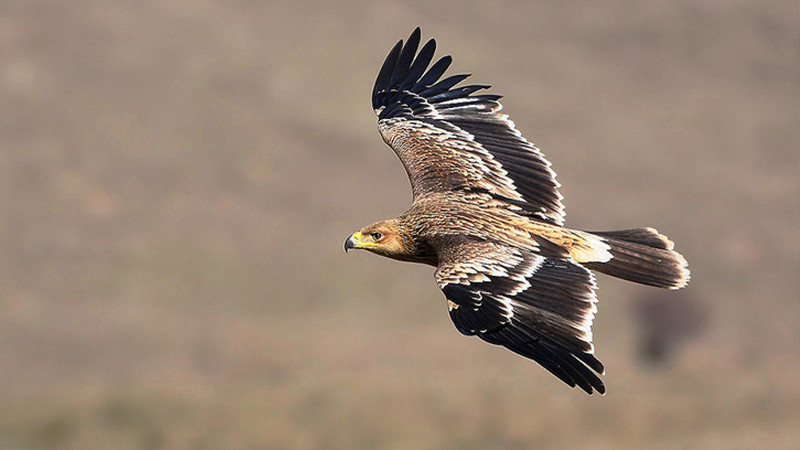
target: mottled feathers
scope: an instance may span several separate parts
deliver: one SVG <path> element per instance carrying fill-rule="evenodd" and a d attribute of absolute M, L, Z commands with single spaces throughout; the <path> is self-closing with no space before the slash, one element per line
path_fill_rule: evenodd
<path fill-rule="evenodd" d="M 536 362 L 570 386 L 578 386 L 587 393 L 606 392 L 600 376 L 605 366 L 593 355 L 592 324 L 596 310 L 595 279 L 590 269 L 643 284 L 672 289 L 684 286 L 690 277 L 685 259 L 674 250 L 671 241 L 650 227 L 608 232 L 588 232 L 563 228 L 565 212 L 553 169 L 542 153 L 521 135 L 507 115 L 501 113 L 500 96 L 486 93 L 487 85 L 475 84 L 460 86 L 470 75 L 444 76 L 453 59 L 447 55 L 434 62 L 435 42 L 432 38 L 420 48 L 420 31 L 418 27 L 404 44 L 402 39 L 392 48 L 378 74 L 372 94 L 372 105 L 378 117 L 378 131 L 402 162 L 410 180 L 414 199 L 409 210 L 397 217 L 366 226 L 348 238 L 344 250 L 358 248 L 398 260 L 435 265 L 435 279 L 445 296 L 451 320 L 460 332 L 506 348 Z"/>
<path fill-rule="evenodd" d="M 408 172 L 415 198 L 432 192 L 461 191 L 484 192 L 518 206 L 543 220 L 563 225 L 564 210 L 554 173 L 542 153 L 522 136 L 507 115 L 501 113 L 500 95 L 478 93 L 488 85 L 455 86 L 470 75 L 455 75 L 439 80 L 453 60 L 450 56 L 442 57 L 425 72 L 433 57 L 435 40 L 429 40 L 414 59 L 420 40 L 420 30 L 416 28 L 405 45 L 399 41 L 386 58 L 373 89 L 372 104 L 379 118 L 379 130 L 384 139 L 396 152 Z"/>

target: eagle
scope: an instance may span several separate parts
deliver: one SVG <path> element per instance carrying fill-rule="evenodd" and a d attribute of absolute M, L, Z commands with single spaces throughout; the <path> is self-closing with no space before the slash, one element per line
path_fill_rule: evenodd
<path fill-rule="evenodd" d="M 417 27 L 405 43 L 401 39 L 390 51 L 379 72 L 371 96 L 381 138 L 397 154 L 410 180 L 413 198 L 410 208 L 396 217 L 365 226 L 345 239 L 344 250 L 361 249 L 392 259 L 435 266 L 435 280 L 444 295 L 451 319 L 459 332 L 505 348 L 533 360 L 569 386 L 604 395 L 604 364 L 593 354 L 592 327 L 597 301 L 594 271 L 646 285 L 669 289 L 683 288 L 691 278 L 685 258 L 673 249 L 673 242 L 652 227 L 599 232 L 570 229 L 564 226 L 565 211 L 555 174 L 544 154 L 521 134 L 506 114 L 501 113 L 500 95 L 487 93 L 488 85 L 460 85 L 470 74 L 444 76 L 453 59 L 448 54 L 431 65 L 437 44 L 432 38 L 419 49 L 421 31 Z"/>

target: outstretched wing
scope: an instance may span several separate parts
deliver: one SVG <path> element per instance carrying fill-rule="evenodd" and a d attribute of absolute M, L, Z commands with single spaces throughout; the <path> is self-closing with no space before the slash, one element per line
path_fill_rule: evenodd
<path fill-rule="evenodd" d="M 594 391 L 605 393 L 605 387 L 598 375 L 604 372 L 604 366 L 593 354 L 591 325 L 596 311 L 595 283 L 593 275 L 582 266 L 566 259 L 548 257 L 525 250 L 482 242 L 467 242 L 444 247 L 440 254 L 440 262 L 435 275 L 437 282 L 447 298 L 452 321 L 462 334 L 475 335 L 487 342 L 505 347 L 512 351 L 535 361 L 570 386 L 578 386 L 590 395 Z"/>
<path fill-rule="evenodd" d="M 420 41 L 420 29 L 416 28 L 404 46 L 402 40 L 397 43 L 387 57 L 376 80 L 371 102 L 379 118 L 378 126 L 383 139 L 398 155 L 408 174 L 415 199 L 430 193 L 456 191 L 481 192 L 520 207 L 523 211 L 554 223 L 563 224 L 564 209 L 555 174 L 541 152 L 523 137 L 506 114 L 501 114 L 500 95 L 474 94 L 489 87 L 485 85 L 455 86 L 470 75 L 454 75 L 440 80 L 452 61 L 450 56 L 442 57 L 428 69 L 437 45 L 432 38 L 417 52 Z"/>

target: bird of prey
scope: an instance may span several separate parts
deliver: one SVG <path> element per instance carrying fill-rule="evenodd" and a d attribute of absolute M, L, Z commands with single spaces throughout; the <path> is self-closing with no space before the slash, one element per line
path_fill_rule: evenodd
<path fill-rule="evenodd" d="M 571 387 L 577 386 L 587 393 L 605 393 L 603 364 L 595 357 L 591 326 L 596 311 L 595 278 L 591 270 L 643 284 L 672 290 L 685 286 L 690 278 L 686 260 L 673 249 L 673 242 L 651 227 L 589 233 L 564 227 L 565 212 L 554 171 L 540 150 L 522 136 L 508 116 L 500 112 L 499 95 L 485 93 L 486 85 L 458 85 L 470 75 L 443 76 L 453 59 L 446 55 L 431 65 L 436 45 L 434 38 L 420 48 L 420 29 L 416 28 L 405 43 L 401 40 L 392 48 L 378 74 L 371 97 L 381 137 L 398 156 L 410 179 L 413 196 L 411 207 L 401 215 L 363 227 L 345 240 L 344 250 L 361 249 L 393 259 L 436 266 L 435 280 L 444 294 L 451 318 L 459 332 L 505 348 L 535 361 Z"/>

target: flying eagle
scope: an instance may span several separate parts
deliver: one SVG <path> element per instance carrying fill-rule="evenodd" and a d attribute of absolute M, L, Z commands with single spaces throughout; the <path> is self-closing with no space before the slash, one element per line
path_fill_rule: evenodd
<path fill-rule="evenodd" d="M 459 332 L 506 348 L 535 361 L 571 387 L 578 386 L 587 393 L 606 391 L 600 376 L 605 367 L 594 355 L 591 326 L 596 311 L 595 278 L 589 269 L 642 284 L 671 289 L 683 288 L 690 279 L 686 262 L 667 237 L 648 227 L 597 233 L 564 228 L 564 208 L 554 172 L 541 151 L 524 138 L 507 115 L 501 113 L 500 96 L 479 92 L 490 87 L 485 85 L 457 86 L 470 75 L 454 75 L 441 79 L 453 58 L 444 55 L 429 68 L 437 44 L 432 38 L 418 52 L 420 28 L 415 29 L 404 46 L 402 39 L 389 52 L 377 77 L 372 94 L 372 106 L 377 115 L 379 133 L 401 160 L 410 180 L 414 199 L 410 208 L 398 217 L 371 224 L 352 234 L 344 244 L 345 251 L 360 248 L 393 259 L 436 266 L 435 279 L 447 299 L 449 314 Z"/>

